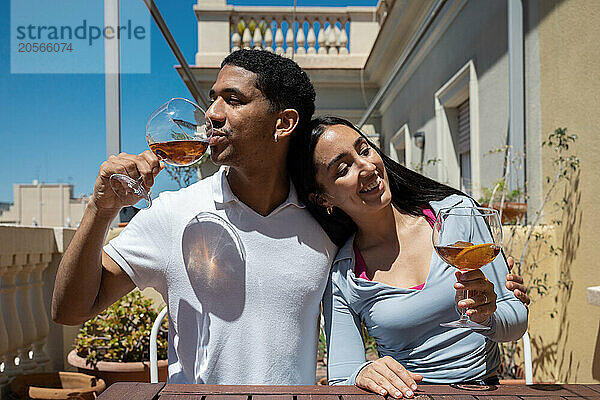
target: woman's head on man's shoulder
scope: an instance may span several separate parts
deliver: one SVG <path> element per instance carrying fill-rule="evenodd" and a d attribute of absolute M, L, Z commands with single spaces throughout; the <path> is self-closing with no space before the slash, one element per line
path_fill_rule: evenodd
<path fill-rule="evenodd" d="M 351 122 L 342 118 L 330 116 L 314 118 L 306 129 L 293 134 L 288 159 L 288 168 L 297 191 L 300 198 L 336 244 L 341 245 L 356 229 L 355 221 L 365 218 L 392 204 L 405 214 L 422 215 L 422 209 L 429 201 L 438 201 L 452 194 L 463 194 L 457 190 L 426 177 L 401 165 L 386 155 L 362 132 Z"/>

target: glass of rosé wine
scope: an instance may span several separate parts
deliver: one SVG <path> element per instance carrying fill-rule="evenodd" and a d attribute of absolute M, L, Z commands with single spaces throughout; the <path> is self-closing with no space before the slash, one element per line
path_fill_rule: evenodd
<path fill-rule="evenodd" d="M 170 165 L 179 167 L 192 165 L 200 159 L 206 152 L 209 146 L 209 141 L 213 131 L 213 125 L 203 109 L 191 101 L 183 98 L 173 98 L 162 105 L 151 114 L 146 125 L 146 140 L 151 151 L 162 161 Z M 136 180 L 125 174 L 113 174 L 110 178 L 110 185 L 118 197 L 127 204 L 135 204 L 140 208 L 149 208 L 152 202 L 150 192 L 144 187 L 141 176 Z"/>
<path fill-rule="evenodd" d="M 434 226 L 432 237 L 434 249 L 443 261 L 463 272 L 480 268 L 492 262 L 502 250 L 502 228 L 498 211 L 490 208 L 474 207 L 453 207 L 439 210 Z M 486 330 L 490 328 L 470 320 L 465 308 L 461 308 L 461 317 L 457 320 L 439 325 L 446 327 L 456 327 Z M 469 291 L 464 289 L 463 294 L 465 299 L 469 297 Z"/>

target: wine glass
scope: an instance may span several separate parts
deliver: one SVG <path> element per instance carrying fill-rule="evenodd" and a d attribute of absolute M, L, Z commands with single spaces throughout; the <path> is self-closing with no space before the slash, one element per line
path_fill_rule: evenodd
<path fill-rule="evenodd" d="M 183 98 L 173 98 L 162 105 L 152 113 L 146 125 L 146 140 L 152 152 L 165 163 L 175 166 L 188 166 L 199 160 L 205 153 L 209 146 L 209 141 L 213 131 L 213 126 L 211 121 L 200 107 L 191 101 Z M 110 178 L 110 184 L 113 190 L 122 201 L 127 204 L 138 204 L 140 208 L 148 208 L 152 204 L 150 193 L 144 186 L 142 176 L 136 180 L 124 174 L 113 174 Z"/>
<path fill-rule="evenodd" d="M 480 268 L 493 261 L 502 249 L 502 227 L 499 216 L 498 211 L 490 208 L 474 207 L 453 207 L 439 210 L 434 226 L 432 237 L 433 245 L 438 255 L 448 264 L 464 272 Z M 475 322 L 470 319 L 465 309 L 461 307 L 461 317 L 457 320 L 439 325 L 446 327 L 454 327 L 486 330 L 490 328 Z M 469 298 L 468 290 L 463 290 L 464 298 Z"/>

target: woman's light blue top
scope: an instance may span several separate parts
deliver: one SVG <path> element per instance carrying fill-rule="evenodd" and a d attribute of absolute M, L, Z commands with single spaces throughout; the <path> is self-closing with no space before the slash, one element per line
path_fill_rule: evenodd
<path fill-rule="evenodd" d="M 508 268 L 503 256 L 499 256 L 491 263 L 480 269 L 493 284 L 497 299 L 497 310 L 484 324 L 490 326 L 490 330 L 475 331 L 463 328 L 441 328 L 440 323 L 456 320 L 460 314 L 455 304 L 455 268 L 446 264 L 433 250 L 428 277 L 422 290 L 392 287 L 383 283 L 357 278 L 354 273 L 353 237 L 339 250 L 333 265 L 331 278 L 324 297 L 324 309 L 328 351 L 328 384 L 353 384 L 358 373 L 366 364 L 364 347 L 361 334 L 361 321 L 365 325 L 369 333 L 376 341 L 380 357 L 392 356 L 409 371 L 423 375 L 423 382 L 436 383 L 451 383 L 485 378 L 494 375 L 500 366 L 500 355 L 497 342 L 518 340 L 527 329 L 527 309 L 505 286 Z M 429 203 L 435 213 L 441 208 L 476 205 L 468 197 L 452 195 L 443 200 Z M 457 240 L 461 240 L 461 231 L 466 227 L 456 226 Z M 488 229 L 484 225 L 481 235 Z"/>

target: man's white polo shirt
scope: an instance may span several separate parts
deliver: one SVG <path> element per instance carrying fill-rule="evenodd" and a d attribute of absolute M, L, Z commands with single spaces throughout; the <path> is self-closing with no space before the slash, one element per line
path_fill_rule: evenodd
<path fill-rule="evenodd" d="M 222 167 L 215 175 L 179 191 L 162 193 L 149 209 L 140 211 L 122 232 L 103 249 L 118 263 L 139 288 L 154 287 L 161 293 L 169 308 L 169 381 L 173 383 L 249 384 L 313 384 L 315 379 L 317 324 L 320 304 L 336 249 L 325 233 L 300 202 L 292 184 L 287 200 L 267 216 L 259 215 L 239 200 L 230 189 L 226 176 L 226 168 Z M 205 212 L 216 214 L 230 223 L 226 227 Z M 236 237 L 241 239 L 242 249 L 236 243 Z"/>

